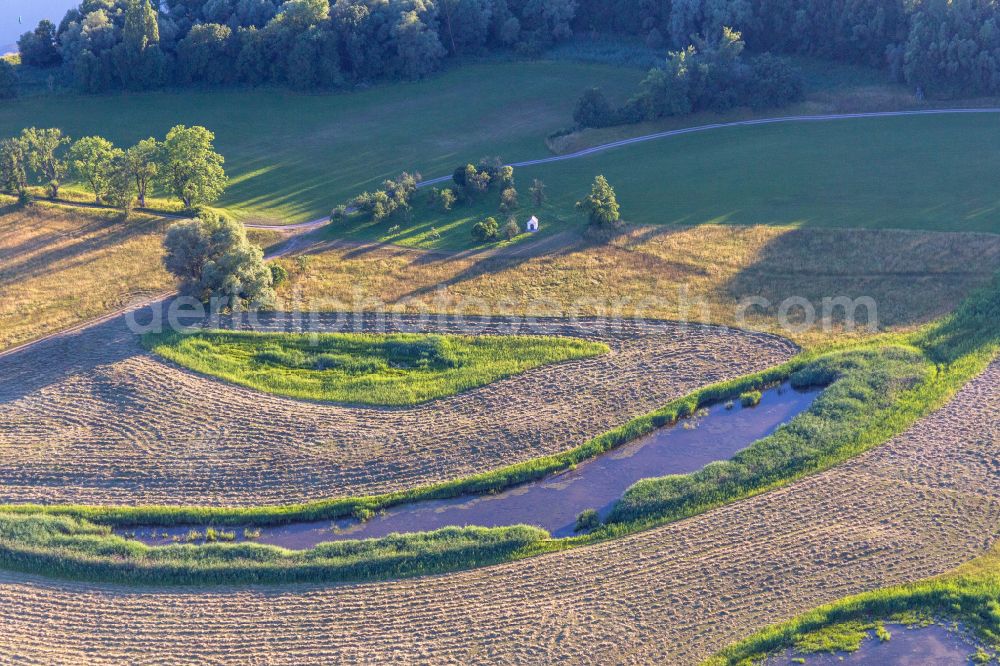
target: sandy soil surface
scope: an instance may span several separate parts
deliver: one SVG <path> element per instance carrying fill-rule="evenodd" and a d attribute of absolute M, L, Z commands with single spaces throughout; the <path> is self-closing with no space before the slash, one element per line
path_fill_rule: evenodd
<path fill-rule="evenodd" d="M 1000 361 L 961 391 L 947 407 L 923 420 L 903 435 L 847 464 L 776 491 L 684 521 L 597 546 L 454 575 L 358 586 L 231 590 L 135 590 L 46 581 L 12 574 L 0 574 L 0 656 L 36 663 L 122 662 L 141 663 L 646 663 L 691 664 L 755 628 L 852 593 L 940 573 L 983 552 L 996 535 L 1000 521 L 1000 481 L 995 453 L 1000 441 Z"/>
<path fill-rule="evenodd" d="M 613 352 L 596 358 L 548 366 L 450 398 L 409 409 L 388 410 L 308 403 L 272 396 L 193 374 L 146 355 L 121 318 L 0 358 L 0 501 L 48 503 L 258 505 L 391 491 L 472 474 L 564 450 L 706 384 L 773 366 L 794 354 L 794 345 L 780 338 L 722 328 L 630 321 L 617 328 L 603 328 L 591 322 L 540 321 L 530 329 L 510 329 L 501 322 L 474 327 L 471 333 L 524 332 L 581 336 L 607 342 Z M 427 329 L 446 332 L 466 330 L 434 319 Z"/>

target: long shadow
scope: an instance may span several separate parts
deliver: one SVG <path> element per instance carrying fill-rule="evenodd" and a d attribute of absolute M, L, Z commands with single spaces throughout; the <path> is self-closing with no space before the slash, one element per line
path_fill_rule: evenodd
<path fill-rule="evenodd" d="M 807 301 L 815 311 L 815 325 L 821 325 L 824 311 L 835 328 L 851 323 L 845 306 L 830 302 L 824 307 L 824 299 L 873 299 L 875 312 L 864 306 L 853 307 L 856 327 L 863 330 L 871 321 L 881 329 L 924 323 L 949 312 L 974 288 L 985 284 L 1000 265 L 1000 241 L 985 246 L 964 234 L 848 229 L 789 229 L 773 237 L 758 252 L 754 260 L 718 287 L 720 297 L 738 303 L 753 299 L 765 299 L 745 311 L 749 318 L 762 316 L 772 318 L 781 315 L 783 306 L 794 324 L 805 324 L 807 315 L 803 305 Z"/>
<path fill-rule="evenodd" d="M 487 274 L 514 269 L 535 258 L 542 256 L 553 258 L 585 249 L 592 242 L 577 236 L 569 238 L 567 244 L 553 246 L 550 239 L 540 239 L 538 247 L 516 246 L 520 251 L 462 253 L 448 257 L 425 257 L 421 260 L 425 263 L 436 261 L 472 260 L 468 267 L 442 282 L 417 288 L 405 294 L 400 298 L 411 298 L 433 293 L 439 289 L 457 285 L 480 277 Z"/>
<path fill-rule="evenodd" d="M 0 404 L 10 403 L 33 394 L 76 375 L 92 375 L 99 367 L 109 365 L 143 353 L 136 336 L 127 326 L 125 316 L 119 316 L 108 321 L 77 331 L 62 334 L 29 347 L 0 357 Z M 140 322 L 149 320 L 149 308 L 143 308 L 135 318 Z"/>
<path fill-rule="evenodd" d="M 137 223 L 117 220 L 109 220 L 88 224 L 70 233 L 74 236 L 86 236 L 96 233 L 100 235 L 81 238 L 62 246 L 45 251 L 39 254 L 5 263 L 2 275 L 15 276 L 20 280 L 43 276 L 54 272 L 53 265 L 65 260 L 76 258 L 79 264 L 81 255 L 99 251 L 122 243 L 130 238 L 155 229 L 161 223 L 157 221 L 141 222 Z M 50 242 L 52 238 L 46 238 L 44 242 Z M 60 266 L 61 271 L 67 266 Z"/>

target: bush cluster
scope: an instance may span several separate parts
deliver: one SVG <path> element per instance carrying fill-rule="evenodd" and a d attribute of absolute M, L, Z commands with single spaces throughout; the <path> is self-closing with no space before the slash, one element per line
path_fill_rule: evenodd
<path fill-rule="evenodd" d="M 596 128 L 652 120 L 663 117 L 684 115 L 703 110 L 724 111 L 737 106 L 747 106 L 758 109 L 783 106 L 803 98 L 804 84 L 800 74 L 784 59 L 767 53 L 748 59 L 743 56 L 745 44 L 740 33 L 725 28 L 718 39 L 710 41 L 698 39 L 696 44 L 670 54 L 662 65 L 652 69 L 640 85 L 640 90 L 620 108 L 614 108 L 599 89 L 591 89 L 585 92 L 576 105 L 574 119 L 579 126 Z"/>

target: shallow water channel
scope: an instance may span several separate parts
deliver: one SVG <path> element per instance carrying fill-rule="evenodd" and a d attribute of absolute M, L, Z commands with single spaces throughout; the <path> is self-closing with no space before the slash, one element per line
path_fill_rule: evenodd
<path fill-rule="evenodd" d="M 969 657 L 976 652 L 976 646 L 960 634 L 939 625 L 911 629 L 901 625 L 885 625 L 891 634 L 890 640 L 883 642 L 871 635 L 861 645 L 860 649 L 852 653 L 820 654 L 801 655 L 790 650 L 767 661 L 768 666 L 780 666 L 795 664 L 791 659 L 803 659 L 806 666 L 827 666 L 849 664 L 871 666 L 963 666 L 974 663 Z"/>
<path fill-rule="evenodd" d="M 729 458 L 808 408 L 821 390 L 797 391 L 786 385 L 765 391 L 757 407 L 717 405 L 675 425 L 664 427 L 569 470 L 495 494 L 418 502 L 391 508 L 363 523 L 351 518 L 253 528 L 255 542 L 305 550 L 326 541 L 383 537 L 392 533 L 427 531 L 449 526 L 475 526 L 493 527 L 523 524 L 539 526 L 557 537 L 573 536 L 576 517 L 584 509 L 596 509 L 604 518 L 626 489 L 641 479 L 696 471 L 711 462 Z M 205 533 L 204 525 L 163 528 L 122 528 L 118 533 L 154 546 L 187 541 L 191 529 Z M 239 542 L 244 540 L 244 527 L 225 527 Z"/>

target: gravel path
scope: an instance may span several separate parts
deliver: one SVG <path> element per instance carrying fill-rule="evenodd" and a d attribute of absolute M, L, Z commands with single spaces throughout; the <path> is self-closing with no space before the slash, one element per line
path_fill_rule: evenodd
<path fill-rule="evenodd" d="M 780 338 L 725 328 L 633 321 L 609 329 L 594 321 L 539 320 L 530 330 L 514 328 L 499 320 L 487 325 L 468 318 L 472 333 L 515 332 L 577 336 L 606 342 L 613 352 L 599 357 L 542 367 L 453 397 L 406 409 L 364 408 L 302 402 L 261 393 L 190 373 L 145 354 L 120 318 L 0 358 L 0 502 L 24 502 L 104 504 L 265 505 L 398 490 L 477 473 L 564 450 L 706 384 L 771 367 L 794 355 L 794 345 Z M 463 332 L 454 321 L 431 317 L 426 331 Z M 409 318 L 388 325 L 387 331 L 416 322 Z M 333 314 L 321 320 L 332 328 Z"/>
<path fill-rule="evenodd" d="M 454 575 L 368 585 L 279 589 L 142 591 L 47 581 L 13 574 L 0 575 L 0 659 L 32 663 L 509 663 L 638 663 L 691 664 L 756 628 L 845 595 L 940 573 L 986 550 L 1000 526 L 1000 478 L 996 454 L 1000 441 L 1000 361 L 959 393 L 952 403 L 887 444 L 837 468 L 776 491 L 684 521 L 597 546 Z"/>

